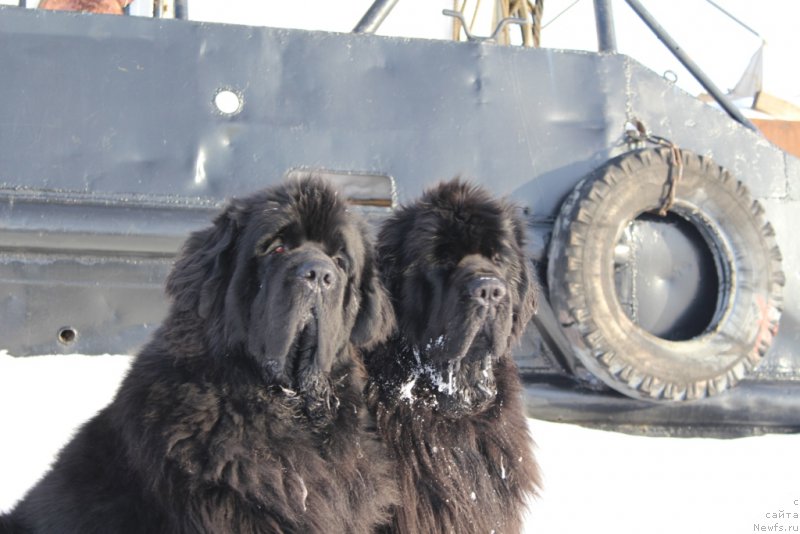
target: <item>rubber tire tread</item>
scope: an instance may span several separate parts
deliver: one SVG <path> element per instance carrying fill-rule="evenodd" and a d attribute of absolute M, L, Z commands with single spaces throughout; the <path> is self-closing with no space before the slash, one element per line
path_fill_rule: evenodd
<path fill-rule="evenodd" d="M 683 401 L 713 396 L 734 386 L 757 366 L 776 336 L 782 308 L 782 291 L 785 281 L 780 254 L 771 225 L 766 221 L 763 207 L 753 199 L 745 186 L 708 158 L 682 150 L 684 174 L 677 186 L 673 210 L 697 226 L 716 256 L 720 272 L 720 300 L 714 320 L 705 333 L 687 341 L 667 341 L 648 333 L 631 322 L 618 303 L 614 281 L 614 248 L 626 226 L 641 213 L 657 211 L 664 196 L 672 158 L 669 148 L 636 150 L 614 158 L 580 182 L 562 204 L 551 239 L 548 266 L 549 297 L 557 317 L 580 361 L 608 386 L 631 397 L 653 401 Z"/>

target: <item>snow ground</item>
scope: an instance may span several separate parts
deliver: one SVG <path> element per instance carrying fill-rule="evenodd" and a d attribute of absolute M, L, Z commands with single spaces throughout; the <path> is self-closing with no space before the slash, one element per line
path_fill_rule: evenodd
<path fill-rule="evenodd" d="M 638 437 L 531 419 L 529 425 L 537 443 L 537 456 L 545 477 L 544 493 L 532 505 L 526 533 L 571 534 L 606 532 L 622 534 L 800 532 L 800 436 L 773 435 L 730 440 L 659 438 Z M 110 400 L 131 360 L 125 356 L 51 356 L 14 358 L 0 351 L 0 510 L 8 510 L 47 468 L 57 450 L 68 440 L 74 429 Z"/>

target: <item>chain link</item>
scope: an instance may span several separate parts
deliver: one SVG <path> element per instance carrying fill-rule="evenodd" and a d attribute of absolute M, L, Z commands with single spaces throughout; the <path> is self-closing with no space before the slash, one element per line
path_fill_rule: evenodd
<path fill-rule="evenodd" d="M 629 143 L 641 144 L 646 142 L 659 146 L 663 146 L 669 148 L 671 152 L 671 160 L 672 166 L 670 170 L 669 181 L 669 189 L 657 213 L 661 216 L 666 216 L 674 203 L 677 186 L 683 176 L 683 160 L 680 148 L 673 142 L 665 138 L 658 136 L 647 130 L 643 122 L 637 119 L 634 119 L 626 125 L 626 138 Z"/>

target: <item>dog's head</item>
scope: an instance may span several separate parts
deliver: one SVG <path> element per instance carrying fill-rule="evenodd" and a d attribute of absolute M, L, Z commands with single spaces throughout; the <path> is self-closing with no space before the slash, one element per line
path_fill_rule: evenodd
<path fill-rule="evenodd" d="M 524 226 L 513 205 L 490 196 L 485 190 L 454 179 L 428 191 L 415 203 L 400 209 L 383 227 L 379 239 L 378 254 L 382 272 L 393 300 L 401 332 L 419 365 L 433 376 L 439 404 L 456 411 L 481 409 L 495 397 L 496 389 L 492 367 L 497 358 L 506 356 L 534 313 L 537 287 L 531 265 L 524 252 Z"/>
<path fill-rule="evenodd" d="M 374 254 L 364 223 L 349 212 L 345 203 L 331 187 L 318 178 L 308 176 L 231 202 L 209 228 L 192 234 L 167 281 L 167 292 L 173 299 L 173 314 L 188 314 L 200 324 L 205 347 L 214 358 L 244 357 L 258 365 L 268 380 L 302 394 L 325 396 L 333 369 L 351 364 L 352 352 L 349 347 L 366 348 L 387 337 L 394 323 L 391 306 L 375 269 Z"/>

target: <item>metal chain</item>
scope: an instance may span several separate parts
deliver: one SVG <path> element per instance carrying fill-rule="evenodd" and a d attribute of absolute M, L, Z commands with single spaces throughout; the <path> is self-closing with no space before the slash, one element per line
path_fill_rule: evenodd
<path fill-rule="evenodd" d="M 629 143 L 639 143 L 648 142 L 659 146 L 663 146 L 669 148 L 671 152 L 671 166 L 669 178 L 669 189 L 657 213 L 661 216 L 666 216 L 674 203 L 677 186 L 683 176 L 683 160 L 680 148 L 673 142 L 667 139 L 649 132 L 643 123 L 637 119 L 633 119 L 629 122 L 630 128 L 626 127 L 626 137 Z"/>

